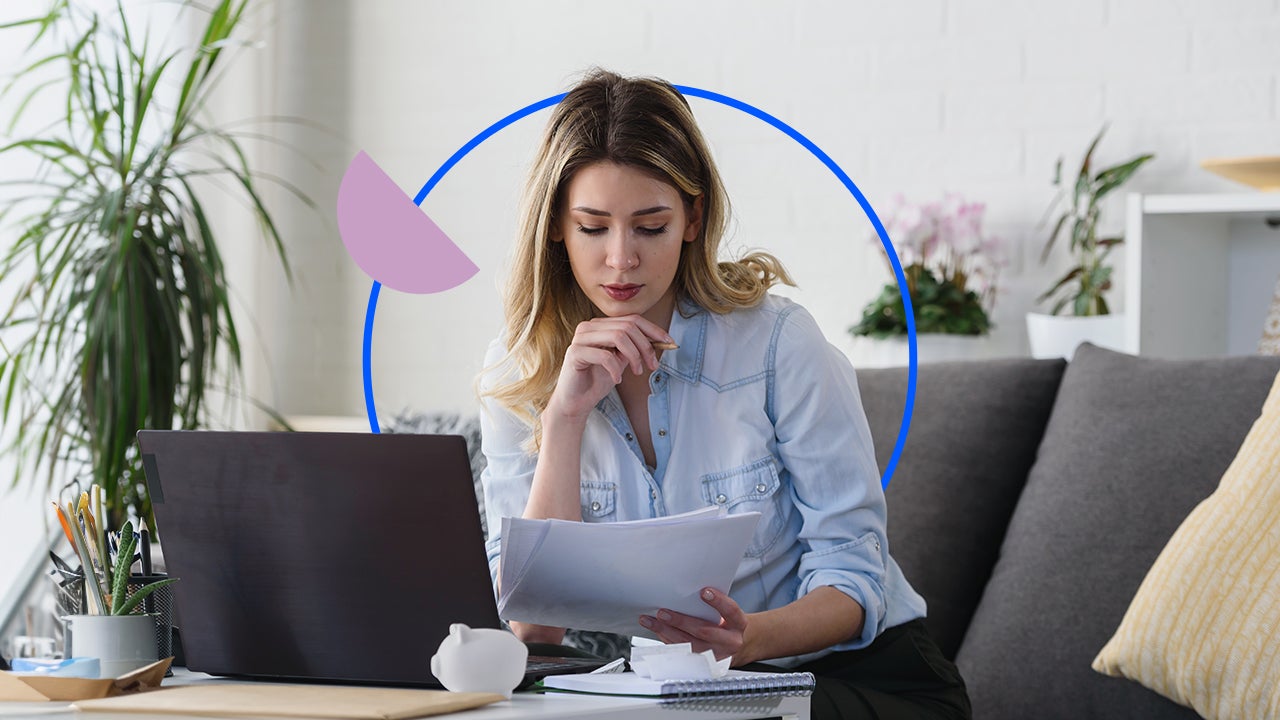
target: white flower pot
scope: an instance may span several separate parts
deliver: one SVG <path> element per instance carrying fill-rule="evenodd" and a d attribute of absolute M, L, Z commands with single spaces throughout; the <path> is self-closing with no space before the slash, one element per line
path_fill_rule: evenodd
<path fill-rule="evenodd" d="M 67 651 L 67 657 L 97 657 L 100 661 L 101 678 L 115 678 L 155 662 L 158 654 L 155 619 L 151 614 L 133 614 L 129 615 L 75 615 L 66 617 L 71 645 Z"/>
<path fill-rule="evenodd" d="M 917 351 L 919 364 L 952 361 L 975 360 L 991 356 L 993 346 L 989 337 L 934 333 L 917 334 Z M 906 336 L 879 339 L 856 335 L 853 339 L 852 348 L 848 355 L 855 368 L 905 367 L 909 365 L 909 342 Z"/>
<path fill-rule="evenodd" d="M 1123 314 L 1081 317 L 1073 316 L 1057 316 L 1029 312 L 1026 317 L 1031 353 L 1034 358 L 1065 358 L 1070 360 L 1081 343 L 1090 342 L 1097 346 L 1123 352 L 1125 348 L 1125 319 Z"/>

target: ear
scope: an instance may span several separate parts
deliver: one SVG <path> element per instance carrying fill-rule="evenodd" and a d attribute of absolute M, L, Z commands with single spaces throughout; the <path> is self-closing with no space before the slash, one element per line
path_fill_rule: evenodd
<path fill-rule="evenodd" d="M 702 227 L 704 195 L 699 195 L 694 199 L 683 238 L 684 242 L 693 242 L 697 237 Z"/>

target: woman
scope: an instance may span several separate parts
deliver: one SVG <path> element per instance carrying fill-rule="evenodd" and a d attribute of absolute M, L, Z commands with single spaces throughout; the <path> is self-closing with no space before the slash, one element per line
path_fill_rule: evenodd
<path fill-rule="evenodd" d="M 685 99 L 668 83 L 595 71 L 572 89 L 553 112 L 526 187 L 513 269 L 505 298 L 506 332 L 491 345 L 481 380 L 483 448 L 489 462 L 483 478 L 490 529 L 489 557 L 496 579 L 502 516 L 608 522 L 671 515 L 718 503 L 732 512 L 760 511 L 763 515 L 728 595 L 708 588 L 702 597 L 722 618 L 718 624 L 658 608 L 637 620 L 666 642 L 688 642 L 752 669 L 807 669 L 820 677 L 812 708 L 816 717 L 969 717 L 963 682 L 923 629 L 924 604 L 888 553 L 883 492 L 853 371 L 801 306 L 767 293 L 772 284 L 791 281 L 776 258 L 757 252 L 735 262 L 717 262 L 729 204 L 710 154 Z M 560 643 L 565 629 L 512 623 L 524 641 Z"/>

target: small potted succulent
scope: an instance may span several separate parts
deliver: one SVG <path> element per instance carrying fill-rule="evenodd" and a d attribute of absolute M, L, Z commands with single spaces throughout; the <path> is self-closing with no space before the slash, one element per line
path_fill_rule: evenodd
<path fill-rule="evenodd" d="M 1102 210 L 1102 199 L 1121 187 L 1140 167 L 1153 158 L 1153 154 L 1144 154 L 1096 171 L 1093 166 L 1094 154 L 1105 132 L 1105 126 L 1093 139 L 1073 180 L 1068 182 L 1062 175 L 1063 158 L 1059 158 L 1055 168 L 1054 186 L 1060 188 L 1049 211 L 1059 210 L 1042 252 L 1041 263 L 1046 261 L 1059 238 L 1065 236 L 1073 265 L 1036 302 L 1052 302 L 1049 314 L 1027 313 L 1027 323 L 1032 355 L 1039 358 L 1070 357 L 1079 343 L 1087 341 L 1116 349 L 1124 349 L 1124 317 L 1112 312 L 1105 295 L 1112 287 L 1112 267 L 1109 262 L 1110 252 L 1123 242 L 1123 234 L 1101 236 L 1098 228 Z"/>

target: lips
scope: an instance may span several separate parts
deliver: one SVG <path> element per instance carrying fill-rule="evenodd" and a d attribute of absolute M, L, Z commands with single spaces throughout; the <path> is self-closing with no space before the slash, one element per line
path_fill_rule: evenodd
<path fill-rule="evenodd" d="M 643 285 L 631 284 L 610 284 L 602 286 L 605 292 L 615 301 L 626 301 L 635 297 L 643 287 Z"/>

